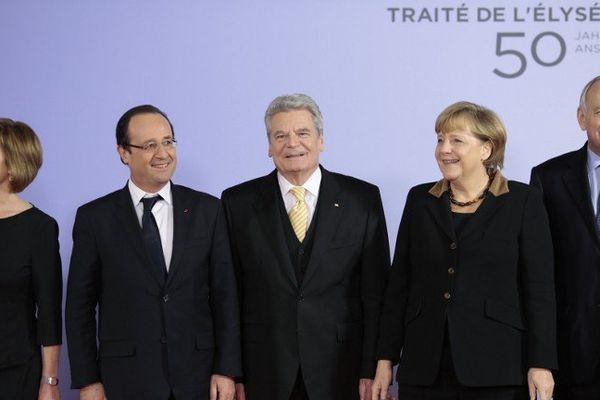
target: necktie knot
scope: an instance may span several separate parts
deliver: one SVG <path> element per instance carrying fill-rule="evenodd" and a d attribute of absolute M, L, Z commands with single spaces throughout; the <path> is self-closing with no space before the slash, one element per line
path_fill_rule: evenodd
<path fill-rule="evenodd" d="M 159 195 L 160 196 L 149 197 L 145 197 L 141 199 L 142 204 L 143 202 L 144 210 L 143 208 L 144 213 L 151 212 L 152 209 L 157 202 L 163 198 Z"/>
<path fill-rule="evenodd" d="M 295 186 L 291 188 L 290 191 L 295 197 L 299 202 L 304 202 L 305 198 L 305 188 L 300 186 Z"/>

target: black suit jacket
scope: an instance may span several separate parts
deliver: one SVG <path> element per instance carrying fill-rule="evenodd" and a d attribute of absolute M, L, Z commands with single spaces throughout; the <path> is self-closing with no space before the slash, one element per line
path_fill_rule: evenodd
<path fill-rule="evenodd" d="M 577 384 L 590 382 L 600 361 L 600 241 L 595 228 L 595 220 L 587 174 L 587 145 L 579 150 L 562 155 L 533 168 L 531 178 L 531 184 L 541 189 L 549 217 L 555 256 L 555 273 L 558 313 L 559 382 Z"/>
<path fill-rule="evenodd" d="M 547 218 L 540 195 L 536 190 L 517 182 L 508 182 L 498 173 L 486 198 L 456 238 L 454 231 L 446 182 L 441 181 L 432 189 L 433 183 L 416 186 L 409 192 L 399 230 L 393 264 L 386 293 L 378 351 L 379 358 L 400 361 L 396 377 L 400 383 L 415 385 L 431 385 L 437 377 L 446 328 L 446 323 L 457 379 L 466 386 L 489 386 L 520 385 L 526 382 L 526 370 L 530 367 L 556 368 L 555 315 L 552 248 Z"/>
<path fill-rule="evenodd" d="M 137 216 L 127 187 L 80 207 L 77 213 L 73 231 L 74 242 L 67 289 L 66 324 L 73 389 L 95 382 L 103 382 L 108 399 L 123 399 L 166 400 L 172 390 L 177 399 L 208 399 L 210 374 L 214 373 L 238 377 L 241 373 L 238 308 L 235 280 L 224 218 L 219 199 L 178 185 L 172 185 L 174 224 L 173 251 L 167 280 L 152 263 L 145 249 Z M 96 306 L 98 306 L 98 328 L 96 324 Z"/>
<path fill-rule="evenodd" d="M 280 208 L 281 196 L 276 173 L 241 184 L 225 191 L 222 197 L 227 217 L 235 265 L 240 287 L 245 386 L 248 400 L 279 400 L 288 399 L 300 366 L 310 400 L 358 399 L 358 382 L 360 377 L 373 377 L 375 363 L 374 354 L 379 313 L 386 272 L 389 267 L 389 246 L 379 190 L 371 184 L 322 169 L 322 176 L 312 251 L 302 283 L 298 284 L 285 236 Z"/>

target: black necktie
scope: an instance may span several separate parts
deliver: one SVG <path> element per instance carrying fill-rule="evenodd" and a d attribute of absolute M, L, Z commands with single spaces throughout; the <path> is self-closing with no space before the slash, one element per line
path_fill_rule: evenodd
<path fill-rule="evenodd" d="M 156 202 L 162 199 L 161 195 L 153 197 L 140 199 L 144 204 L 142 220 L 142 228 L 143 238 L 151 259 L 162 274 L 167 274 L 166 265 L 162 248 L 160 235 L 156 221 L 151 211 Z"/>

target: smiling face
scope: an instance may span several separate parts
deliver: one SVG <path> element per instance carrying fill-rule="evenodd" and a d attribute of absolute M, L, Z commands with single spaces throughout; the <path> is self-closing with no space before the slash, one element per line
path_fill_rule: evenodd
<path fill-rule="evenodd" d="M 437 144 L 435 150 L 435 157 L 444 178 L 451 182 L 466 182 L 474 180 L 487 179 L 486 169 L 483 162 L 491 155 L 491 148 L 490 144 L 479 139 L 471 132 L 469 128 L 464 128 L 445 133 L 441 133 L 437 135 Z"/>
<path fill-rule="evenodd" d="M 588 145 L 593 152 L 600 155 L 600 81 L 597 81 L 588 89 L 585 100 L 586 110 L 579 106 L 577 115 L 579 124 L 582 130 L 587 131 Z"/>
<path fill-rule="evenodd" d="M 268 154 L 273 160 L 278 171 L 291 183 L 298 185 L 303 185 L 318 167 L 320 153 L 324 148 L 323 136 L 316 130 L 311 114 L 306 110 L 301 109 L 277 113 L 273 115 L 270 121 L 269 144 Z"/>
<path fill-rule="evenodd" d="M 176 166 L 176 151 L 174 147 L 166 148 L 160 144 L 166 139 L 174 139 L 169 123 L 162 115 L 153 113 L 133 115 L 129 123 L 127 132 L 128 142 L 133 145 L 142 146 L 147 143 L 153 142 L 158 144 L 156 151 L 146 151 L 139 148 L 118 146 L 118 152 L 123 162 L 129 166 L 131 179 L 136 186 L 149 193 L 156 193 L 170 181 Z"/>

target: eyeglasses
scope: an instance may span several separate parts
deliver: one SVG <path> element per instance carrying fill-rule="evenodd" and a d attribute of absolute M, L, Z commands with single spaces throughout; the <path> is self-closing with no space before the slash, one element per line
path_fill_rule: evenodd
<path fill-rule="evenodd" d="M 160 142 L 148 142 L 142 145 L 136 145 L 129 143 L 124 143 L 123 146 L 131 147 L 135 148 L 140 149 L 148 153 L 156 153 L 161 145 L 165 150 L 174 149 L 176 146 L 177 141 L 174 139 L 165 139 Z"/>

